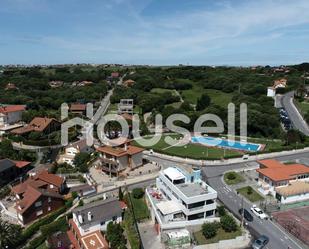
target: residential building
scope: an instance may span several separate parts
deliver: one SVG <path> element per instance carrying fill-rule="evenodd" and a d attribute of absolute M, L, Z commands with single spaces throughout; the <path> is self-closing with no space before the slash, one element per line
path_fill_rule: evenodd
<path fill-rule="evenodd" d="M 112 72 L 111 75 L 112 78 L 119 78 L 120 77 L 120 73 L 118 72 Z"/>
<path fill-rule="evenodd" d="M 274 89 L 281 88 L 285 88 L 287 85 L 287 79 L 281 78 L 282 79 L 275 80 L 274 83 L 273 87 Z"/>
<path fill-rule="evenodd" d="M 8 159 L 3 159 L 1 160 L 0 161 L 0 186 L 2 186 L 10 182 L 15 180 L 17 178 L 24 175 L 28 171 L 30 170 L 31 166 L 31 162 L 23 161 L 15 161 Z"/>
<path fill-rule="evenodd" d="M 201 178 L 201 170 L 197 168 L 193 168 L 189 171 L 181 169 L 178 167 L 170 167 L 161 171 L 156 179 L 156 186 L 147 188 L 146 191 L 146 199 L 151 211 L 151 216 L 158 233 L 166 230 L 175 229 L 187 228 L 191 226 L 201 225 L 206 222 L 211 222 L 218 219 L 215 217 L 217 192 L 204 182 Z"/>
<path fill-rule="evenodd" d="M 14 83 L 8 83 L 5 88 L 5 90 L 17 90 L 18 89 Z"/>
<path fill-rule="evenodd" d="M 102 231 L 106 231 L 108 222 L 114 222 L 118 223 L 122 222 L 123 209 L 119 200 L 112 198 L 105 200 L 84 204 L 84 206 L 78 207 L 72 210 L 73 217 L 72 219 L 81 235 L 84 236 L 90 233 L 97 231 L 97 230 Z"/>
<path fill-rule="evenodd" d="M 5 106 L 0 106 L 0 126 L 12 125 L 22 120 L 22 113 L 25 111 L 26 107 L 27 106 L 21 105 L 9 105 Z"/>
<path fill-rule="evenodd" d="M 267 90 L 267 97 L 275 97 L 276 93 L 276 91 L 274 87 L 268 87 Z"/>
<path fill-rule="evenodd" d="M 118 114 L 126 114 L 124 113 L 131 114 L 131 116 L 134 112 L 134 108 L 133 99 L 121 99 L 119 104 L 118 105 Z"/>
<path fill-rule="evenodd" d="M 100 154 L 100 166 L 104 172 L 108 172 L 108 173 L 117 175 L 118 176 L 120 172 L 129 169 L 131 170 L 143 165 L 143 153 L 144 149 L 130 144 L 130 141 L 126 141 L 122 144 L 113 146 L 114 145 L 108 145 L 99 147 L 96 149 Z"/>
<path fill-rule="evenodd" d="M 81 139 L 81 140 L 71 143 L 65 147 L 64 152 L 64 154 L 60 155 L 58 160 L 56 161 L 59 163 L 66 163 L 72 166 L 74 166 L 74 160 L 76 155 L 80 153 L 92 153 L 93 151 L 92 147 L 87 145 L 86 139 Z"/>
<path fill-rule="evenodd" d="M 57 120 L 53 118 L 39 117 L 35 117 L 29 124 L 23 127 L 12 130 L 11 133 L 15 134 L 16 135 L 20 135 L 27 134 L 31 132 L 40 132 L 45 134 L 49 134 L 55 131 L 60 129 L 61 125 L 61 123 L 57 121 Z"/>
<path fill-rule="evenodd" d="M 86 106 L 86 104 L 77 103 L 73 103 L 71 104 L 69 109 L 72 114 L 85 115 L 86 115 L 87 104 Z"/>
<path fill-rule="evenodd" d="M 135 81 L 131 79 L 129 79 L 123 82 L 123 84 L 124 86 L 129 87 L 133 86 L 135 83 Z"/>
<path fill-rule="evenodd" d="M 61 81 L 57 80 L 59 81 L 50 81 L 49 84 L 51 88 L 58 88 L 63 86 L 65 84 L 63 83 L 65 82 Z"/>
<path fill-rule="evenodd" d="M 272 159 L 258 161 L 261 167 L 257 171 L 259 175 L 258 183 L 260 192 L 265 195 L 270 194 L 272 195 L 282 203 L 288 203 L 300 201 L 307 200 L 309 199 L 309 167 L 299 164 L 290 164 L 286 165 L 276 160 Z"/>
<path fill-rule="evenodd" d="M 62 195 L 66 188 L 66 183 L 65 179 L 56 175 L 48 173 L 47 171 L 42 171 L 31 175 L 28 179 L 13 187 L 12 190 L 16 197 L 15 209 L 16 209 L 18 220 L 21 225 L 25 225 L 30 223 L 37 219 L 42 217 L 58 209 L 64 205 L 64 201 Z"/>

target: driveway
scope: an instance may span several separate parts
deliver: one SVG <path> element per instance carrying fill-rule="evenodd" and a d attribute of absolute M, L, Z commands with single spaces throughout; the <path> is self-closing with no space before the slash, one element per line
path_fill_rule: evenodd
<path fill-rule="evenodd" d="M 143 245 L 144 248 L 147 249 L 159 249 L 164 248 L 164 246 L 160 241 L 160 239 L 154 228 L 153 222 L 151 221 L 146 221 L 148 222 L 140 223 L 138 225 L 139 229 Z"/>

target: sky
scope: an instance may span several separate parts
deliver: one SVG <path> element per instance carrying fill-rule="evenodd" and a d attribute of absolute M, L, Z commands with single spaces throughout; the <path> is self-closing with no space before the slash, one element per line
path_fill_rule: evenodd
<path fill-rule="evenodd" d="M 77 63 L 110 63 L 164 65 L 176 65 L 181 64 L 202 65 L 272 65 L 293 64 L 309 61 L 309 0 L 197 0 L 0 0 L 0 64 L 54 64 Z"/>

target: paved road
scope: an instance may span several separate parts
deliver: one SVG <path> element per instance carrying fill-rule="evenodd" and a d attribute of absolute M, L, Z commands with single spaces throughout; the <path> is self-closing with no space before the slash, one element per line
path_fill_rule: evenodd
<path fill-rule="evenodd" d="M 227 165 L 215 166 L 207 166 L 203 167 L 203 174 L 206 178 L 207 182 L 218 192 L 218 196 L 219 200 L 223 202 L 235 215 L 239 217 L 238 212 L 243 199 L 239 196 L 223 183 L 222 178 L 225 171 L 231 170 L 242 169 L 247 167 L 253 162 L 244 162 L 242 163 L 236 163 Z M 266 248 L 271 249 L 286 249 L 289 247 L 292 249 L 301 249 L 305 248 L 300 245 L 294 240 L 292 236 L 288 234 L 275 224 L 271 221 L 263 221 L 259 219 L 255 218 L 253 222 L 248 225 L 249 230 L 254 232 L 254 235 L 258 234 L 262 234 L 267 235 L 270 239 L 270 241 Z M 296 153 L 293 155 L 283 156 L 274 158 L 282 161 L 286 161 L 295 160 L 301 158 L 309 158 L 309 153 Z M 177 164 L 173 162 L 168 160 L 161 159 L 156 157 L 146 156 L 150 159 L 160 164 L 164 167 L 173 166 Z M 250 210 L 250 204 L 244 200 L 244 207 Z"/>
<path fill-rule="evenodd" d="M 284 95 L 281 99 L 282 106 L 284 107 L 288 114 L 292 122 L 294 128 L 300 131 L 304 134 L 308 136 L 309 136 L 309 128 L 307 124 L 293 103 L 294 91 L 291 91 Z"/>

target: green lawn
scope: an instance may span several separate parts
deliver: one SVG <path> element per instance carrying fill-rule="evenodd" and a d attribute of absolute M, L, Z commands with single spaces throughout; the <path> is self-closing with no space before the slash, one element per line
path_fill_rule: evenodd
<path fill-rule="evenodd" d="M 300 102 L 297 100 L 295 100 L 295 103 L 298 108 L 299 112 L 300 111 L 302 115 L 305 115 L 309 110 L 309 102 L 305 102 L 304 100 L 304 102 Z"/>
<path fill-rule="evenodd" d="M 220 148 L 212 147 L 208 147 L 196 144 L 188 144 L 184 146 L 178 147 L 180 146 L 171 146 L 164 141 L 164 140 L 166 136 L 162 136 L 160 140 L 155 146 L 145 147 L 161 153 L 182 157 L 196 159 L 220 159 L 224 157 L 232 157 L 241 156 L 242 154 L 241 152 L 230 150 L 224 150 Z M 177 139 L 181 136 L 179 135 L 175 135 L 170 137 Z M 179 141 L 175 140 L 175 144 Z M 136 145 L 139 146 L 138 143 L 135 142 Z"/>
<path fill-rule="evenodd" d="M 214 104 L 227 108 L 228 103 L 230 103 L 232 99 L 233 94 L 231 93 L 225 93 L 219 90 L 211 89 L 205 89 L 201 86 L 197 84 L 193 84 L 193 88 L 188 90 L 185 90 L 181 91 L 181 94 L 184 99 L 185 100 L 195 105 L 197 101 L 203 93 L 206 93 L 211 98 L 211 102 Z"/>
<path fill-rule="evenodd" d="M 228 233 L 229 232 L 225 232 L 222 228 L 219 228 L 216 236 L 210 239 L 206 239 L 202 232 L 203 231 L 200 231 L 193 233 L 195 239 L 198 245 L 206 244 L 210 244 L 219 242 L 221 240 L 226 240 L 233 239 L 239 236 L 241 236 L 241 231 L 239 228 L 237 231 Z"/>
<path fill-rule="evenodd" d="M 264 197 L 263 197 L 253 189 L 252 190 L 251 194 L 248 193 L 248 186 L 246 187 L 242 187 L 244 188 L 237 189 L 237 193 L 238 192 L 248 200 L 252 202 L 256 202 L 259 201 L 264 200 Z"/>
<path fill-rule="evenodd" d="M 149 210 L 144 199 L 144 198 L 137 199 L 132 196 L 134 195 L 131 195 L 131 199 L 134 211 L 135 216 L 137 220 L 138 221 L 145 220 L 143 219 L 148 219 L 150 215 L 149 212 Z"/>
<path fill-rule="evenodd" d="M 152 90 L 151 88 L 151 93 L 155 93 L 159 94 L 166 93 L 172 93 L 173 95 L 177 95 L 176 94 L 175 90 L 162 88 L 153 88 Z"/>
<path fill-rule="evenodd" d="M 125 212 L 124 217 L 123 226 L 126 232 L 131 248 L 132 249 L 139 249 L 140 247 L 140 242 L 138 234 L 134 225 L 134 222 L 131 210 L 129 209 L 128 208 Z"/>
<path fill-rule="evenodd" d="M 229 185 L 232 185 L 240 183 L 245 181 L 245 180 L 241 175 L 237 173 L 232 171 L 233 172 L 229 172 L 225 173 L 224 178 L 225 183 Z"/>

